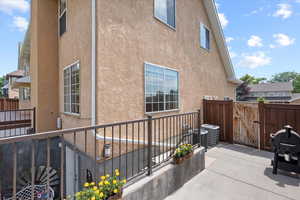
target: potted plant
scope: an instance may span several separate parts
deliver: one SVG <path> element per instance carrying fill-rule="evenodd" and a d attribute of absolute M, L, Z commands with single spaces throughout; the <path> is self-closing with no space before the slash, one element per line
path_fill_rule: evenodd
<path fill-rule="evenodd" d="M 179 146 L 175 151 L 174 157 L 173 157 L 175 165 L 176 164 L 180 164 L 184 162 L 186 160 L 192 157 L 193 153 L 193 146 L 190 144 L 183 144 Z"/>
<path fill-rule="evenodd" d="M 118 169 L 116 169 L 114 174 L 111 177 L 108 173 L 106 176 L 100 176 L 101 180 L 98 184 L 94 182 L 90 183 L 85 183 L 84 185 L 84 189 L 81 191 L 76 193 L 75 198 L 77 200 L 121 200 L 122 198 L 123 187 L 126 183 L 126 180 L 119 180 L 119 178 L 120 174 Z"/>

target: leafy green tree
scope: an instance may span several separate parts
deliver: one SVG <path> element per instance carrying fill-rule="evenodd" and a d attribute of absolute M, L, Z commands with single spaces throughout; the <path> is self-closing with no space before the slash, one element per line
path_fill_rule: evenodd
<path fill-rule="evenodd" d="M 0 77 L 0 97 L 3 97 L 2 90 L 1 88 L 4 86 L 4 77 Z"/>
<path fill-rule="evenodd" d="M 300 74 L 294 79 L 293 83 L 294 91 L 292 92 L 296 93 L 300 93 Z"/>
<path fill-rule="evenodd" d="M 257 78 L 248 74 L 244 75 L 244 76 L 240 78 L 240 80 L 248 84 L 258 84 L 268 79 L 264 78 Z"/>
<path fill-rule="evenodd" d="M 276 74 L 271 78 L 270 82 L 285 82 L 294 81 L 300 74 L 296 72 L 284 72 Z"/>

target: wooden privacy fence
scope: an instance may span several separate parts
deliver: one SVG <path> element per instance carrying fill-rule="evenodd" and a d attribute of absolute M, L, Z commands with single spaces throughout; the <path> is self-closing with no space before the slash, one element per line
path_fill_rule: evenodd
<path fill-rule="evenodd" d="M 271 147 L 270 142 L 270 134 L 276 132 L 281 129 L 286 125 L 289 125 L 293 127 L 296 132 L 300 133 L 300 105 L 282 104 L 266 104 L 260 103 L 259 106 L 259 110 L 260 136 L 260 144 L 263 149 L 270 150 Z"/>
<path fill-rule="evenodd" d="M 203 108 L 204 122 L 206 124 L 211 124 L 220 126 L 220 140 L 226 142 L 233 143 L 233 101 L 227 101 L 207 100 L 203 100 L 203 104 L 204 104 Z"/>
<path fill-rule="evenodd" d="M 233 115 L 234 113 L 233 119 L 234 117 L 233 123 L 234 139 L 234 143 L 243 144 L 249 146 L 256 147 L 260 147 L 259 144 L 260 141 L 259 136 L 259 112 L 258 104 L 256 103 L 235 102 L 233 108 Z"/>
<path fill-rule="evenodd" d="M 270 141 L 270 134 L 275 133 L 280 130 L 286 125 L 292 126 L 296 132 L 300 133 L 300 105 L 282 104 L 269 104 L 259 103 L 239 102 L 227 101 L 203 100 L 204 119 L 204 123 L 206 123 L 220 126 L 220 139 L 225 142 L 242 144 L 266 150 L 271 150 Z"/>
<path fill-rule="evenodd" d="M 19 101 L 20 100 L 16 99 L 0 98 L 0 111 L 11 110 L 17 110 L 19 107 Z"/>

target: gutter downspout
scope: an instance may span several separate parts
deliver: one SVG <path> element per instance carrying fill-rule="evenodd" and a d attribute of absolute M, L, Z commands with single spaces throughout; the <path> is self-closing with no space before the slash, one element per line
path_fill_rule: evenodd
<path fill-rule="evenodd" d="M 96 83 L 96 42 L 96 19 L 96 0 L 91 0 L 92 2 L 92 50 L 91 55 L 92 53 L 91 60 L 92 58 L 91 65 L 91 82 L 92 80 L 91 87 L 91 93 L 92 97 L 91 102 L 91 126 L 95 126 L 96 124 Z"/>

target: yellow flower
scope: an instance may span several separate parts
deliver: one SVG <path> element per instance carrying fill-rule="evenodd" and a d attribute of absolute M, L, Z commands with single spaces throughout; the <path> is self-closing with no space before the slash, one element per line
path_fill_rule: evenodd
<path fill-rule="evenodd" d="M 105 176 L 108 178 L 111 176 L 108 174 Z"/>
<path fill-rule="evenodd" d="M 102 180 L 100 183 L 99 181 L 99 186 L 103 186 L 104 182 Z"/>
<path fill-rule="evenodd" d="M 89 186 L 94 186 L 95 184 L 95 182 L 93 182 L 89 184 L 91 185 Z"/>
<path fill-rule="evenodd" d="M 96 200 L 96 197 L 94 196 L 90 199 L 92 200 Z"/>
<path fill-rule="evenodd" d="M 94 192 L 95 191 L 98 189 L 95 185 L 93 188 Z"/>
<path fill-rule="evenodd" d="M 101 199 L 104 195 L 102 192 L 101 192 L 99 195 Z"/>
<path fill-rule="evenodd" d="M 124 184 L 127 184 L 125 183 L 127 182 L 125 178 L 123 181 Z"/>
<path fill-rule="evenodd" d="M 90 186 L 89 183 L 85 183 L 84 186 L 85 187 L 89 187 Z"/>
<path fill-rule="evenodd" d="M 97 195 L 99 195 L 100 191 L 101 190 L 96 190 L 95 193 Z"/>
<path fill-rule="evenodd" d="M 117 184 L 117 181 L 115 180 L 113 180 L 113 184 Z"/>
<path fill-rule="evenodd" d="M 119 192 L 117 191 L 119 190 L 115 189 L 113 191 L 115 194 Z"/>
<path fill-rule="evenodd" d="M 107 178 L 105 176 L 101 176 L 101 180 L 105 180 Z"/>
<path fill-rule="evenodd" d="M 79 192 L 78 192 L 76 193 L 76 197 L 78 197 L 82 194 Z"/>
<path fill-rule="evenodd" d="M 107 181 L 104 182 L 105 185 L 109 185 L 110 183 Z"/>
<path fill-rule="evenodd" d="M 117 177 L 118 176 L 121 174 L 118 172 L 115 173 Z"/>

